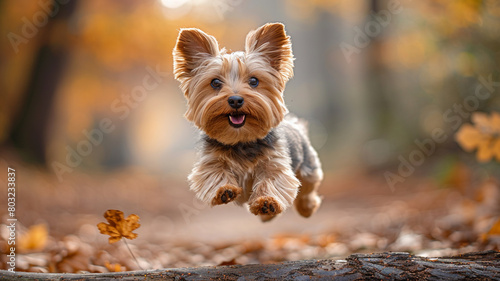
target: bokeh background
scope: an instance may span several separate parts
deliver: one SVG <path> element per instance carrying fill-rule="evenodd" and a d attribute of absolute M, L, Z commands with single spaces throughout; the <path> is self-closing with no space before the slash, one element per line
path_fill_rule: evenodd
<path fill-rule="evenodd" d="M 117 269 L 104 264 L 118 264 L 122 270 L 138 268 L 133 261 L 120 259 L 94 227 L 106 209 L 115 208 L 142 216 L 142 242 L 135 241 L 143 267 L 157 267 L 214 264 L 229 260 L 236 263 L 265 262 L 304 258 L 340 256 L 363 250 L 403 250 L 464 249 L 499 248 L 484 236 L 498 217 L 498 163 L 477 164 L 474 154 L 463 152 L 453 136 L 461 125 L 469 122 L 472 111 L 492 112 L 500 109 L 500 64 L 500 3 L 494 0 L 414 1 L 281 0 L 277 1 L 214 0 L 80 1 L 23 0 L 0 2 L 0 148 L 2 186 L 7 186 L 7 167 L 17 167 L 19 234 L 28 244 L 19 249 L 26 259 L 39 253 L 42 260 L 26 262 L 24 270 L 73 272 L 78 270 L 103 271 Z M 326 176 L 322 189 L 326 202 L 315 219 L 301 219 L 292 210 L 277 220 L 265 225 L 237 206 L 207 208 L 193 200 L 185 179 L 196 158 L 197 130 L 183 118 L 186 102 L 172 74 L 172 52 L 179 29 L 185 27 L 197 27 L 214 36 L 229 50 L 242 50 L 247 32 L 267 22 L 283 22 L 292 40 L 295 63 L 295 76 L 287 85 L 284 97 L 290 111 L 309 121 L 311 139 L 322 160 Z M 94 264 L 93 268 L 63 265 L 70 257 L 55 259 L 53 253 L 67 248 L 68 239 L 79 245 L 87 258 L 81 264 Z M 423 157 L 409 174 L 398 171 L 403 159 L 409 160 L 419 148 Z M 427 154 L 416 144 L 432 138 L 436 129 L 443 132 L 442 141 L 432 141 L 433 151 Z M 260 246 L 241 249 L 240 239 L 256 238 Z M 491 94 L 485 99 L 474 98 L 479 84 Z M 176 247 L 185 247 L 186 254 L 163 255 Z M 230 244 L 210 249 L 220 238 Z M 388 171 L 397 177 L 396 185 L 387 180 Z M 149 249 L 164 244 L 163 254 Z M 233 243 L 240 245 L 240 250 L 227 251 Z M 87 257 L 102 254 L 90 262 Z M 173 243 L 184 238 L 183 246 Z M 84 247 L 104 249 L 83 251 Z"/>

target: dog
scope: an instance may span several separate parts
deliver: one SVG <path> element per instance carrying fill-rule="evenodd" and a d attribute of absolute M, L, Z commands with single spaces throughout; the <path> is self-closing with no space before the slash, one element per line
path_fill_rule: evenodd
<path fill-rule="evenodd" d="M 187 101 L 186 118 L 202 131 L 199 158 L 188 178 L 190 188 L 200 200 L 213 206 L 234 202 L 239 205 L 247 205 L 250 212 L 260 217 L 262 221 L 269 221 L 293 205 L 301 216 L 310 217 L 320 206 L 322 199 L 318 194 L 318 188 L 323 178 L 323 173 L 318 155 L 310 143 L 305 122 L 289 114 L 284 102 L 283 95 L 286 83 L 293 75 L 293 57 L 290 38 L 286 33 L 282 23 L 268 23 L 251 32 L 246 36 L 245 51 L 229 52 L 224 49 L 219 49 L 217 39 L 196 28 L 186 28 L 180 30 L 173 52 L 174 64 L 174 76 L 178 81 Z"/>

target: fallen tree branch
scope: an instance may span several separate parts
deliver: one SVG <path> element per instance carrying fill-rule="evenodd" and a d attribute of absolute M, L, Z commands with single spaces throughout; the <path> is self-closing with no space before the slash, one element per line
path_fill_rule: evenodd
<path fill-rule="evenodd" d="M 0 279 L 17 280 L 153 280 L 297 280 L 322 279 L 329 280 L 333 279 L 354 280 L 368 279 L 373 280 L 381 279 L 404 280 L 469 280 L 473 279 L 486 280 L 500 280 L 500 252 L 494 251 L 485 251 L 450 257 L 428 258 L 416 256 L 405 253 L 354 254 L 343 260 L 307 260 L 287 262 L 275 264 L 260 264 L 186 268 L 109 273 L 67 274 L 54 274 L 0 271 Z"/>

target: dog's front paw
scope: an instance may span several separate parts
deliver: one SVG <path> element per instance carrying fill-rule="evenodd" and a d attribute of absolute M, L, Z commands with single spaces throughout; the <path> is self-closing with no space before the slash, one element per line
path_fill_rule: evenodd
<path fill-rule="evenodd" d="M 221 186 L 217 192 L 217 195 L 213 198 L 212 202 L 212 206 L 224 204 L 226 204 L 235 200 L 242 192 L 242 188 L 232 185 L 227 185 Z"/>
<path fill-rule="evenodd" d="M 283 211 L 283 207 L 272 197 L 268 196 L 261 196 L 256 199 L 251 203 L 249 208 L 252 213 L 261 217 L 263 221 L 267 221 L 273 218 L 279 214 Z"/>

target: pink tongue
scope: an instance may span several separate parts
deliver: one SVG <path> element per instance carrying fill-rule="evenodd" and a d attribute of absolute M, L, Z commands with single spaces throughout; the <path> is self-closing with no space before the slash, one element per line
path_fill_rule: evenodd
<path fill-rule="evenodd" d="M 230 115 L 229 117 L 231 122 L 236 125 L 242 124 L 245 119 L 245 115 L 238 115 L 232 116 Z"/>

